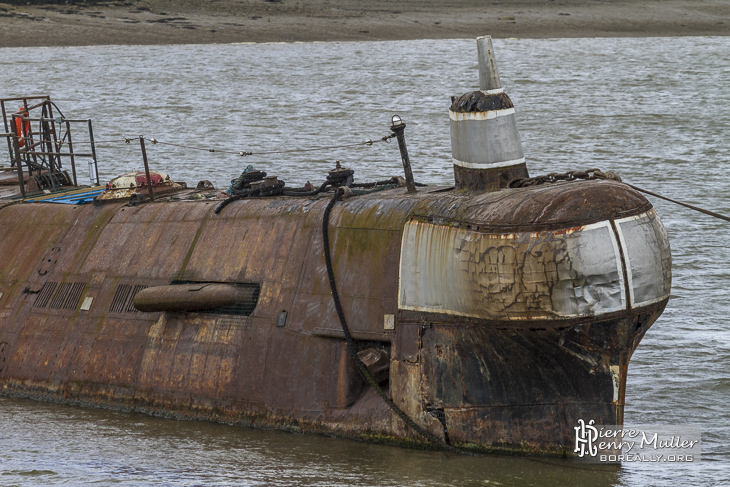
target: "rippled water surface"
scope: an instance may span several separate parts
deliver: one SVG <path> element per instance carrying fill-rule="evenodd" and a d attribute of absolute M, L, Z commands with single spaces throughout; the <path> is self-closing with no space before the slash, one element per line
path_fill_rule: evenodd
<path fill-rule="evenodd" d="M 0 49 L 0 97 L 49 93 L 68 117 L 94 119 L 102 180 L 142 166 L 138 142 L 125 144 L 122 138 L 144 135 L 166 143 L 147 147 L 152 166 L 190 184 L 206 178 L 222 188 L 249 163 L 292 184 L 321 181 L 336 159 L 353 168 L 358 181 L 381 179 L 400 174 L 396 144 L 380 143 L 321 152 L 292 152 L 239 157 L 236 151 L 266 152 L 356 143 L 385 136 L 391 114 L 399 113 L 407 123 L 406 136 L 416 178 L 422 182 L 448 184 L 452 179 L 447 111 L 450 96 L 475 89 L 478 83 L 474 40 L 350 43 Z M 670 235 L 674 269 L 672 300 L 635 353 L 629 369 L 625 418 L 627 424 L 700 424 L 702 428 L 702 463 L 690 466 L 631 464 L 594 470 L 569 461 L 494 457 L 468 457 L 379 446 L 317 436 L 253 430 L 0 398 L 0 485 L 238 485 L 387 486 L 496 485 L 615 486 L 724 485 L 730 476 L 730 334 L 728 224 L 651 197 Z M 730 38 L 645 38 L 633 39 L 500 40 L 495 45 L 502 81 L 514 102 L 530 174 L 597 167 L 614 170 L 633 185 L 730 215 L 729 185 L 725 170 L 730 158 Z"/>

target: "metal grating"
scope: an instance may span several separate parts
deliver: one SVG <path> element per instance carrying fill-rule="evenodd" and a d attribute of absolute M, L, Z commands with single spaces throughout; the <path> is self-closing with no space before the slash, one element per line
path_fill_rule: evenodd
<path fill-rule="evenodd" d="M 121 284 L 118 287 L 108 311 L 117 313 L 126 312 L 139 312 L 134 306 L 133 302 L 135 297 L 138 292 L 149 287 L 146 285 L 136 285 Z"/>
<path fill-rule="evenodd" d="M 52 301 L 51 299 L 50 308 L 55 309 L 60 309 L 63 305 L 73 283 L 62 283 L 54 295 Z"/>
<path fill-rule="evenodd" d="M 33 305 L 33 306 L 38 308 L 42 308 L 46 307 L 54 293 L 58 284 L 57 282 L 46 282 L 41 290 L 38 295 Z"/>
<path fill-rule="evenodd" d="M 66 299 L 63 304 L 62 309 L 76 309 L 79 304 L 83 291 L 86 286 L 86 283 L 80 282 L 75 282 L 71 287 L 70 291 Z"/>
<path fill-rule="evenodd" d="M 130 294 L 132 290 L 132 285 L 123 284 L 119 285 L 115 294 L 112 302 L 109 309 L 110 312 L 123 312 L 127 305 L 127 301 Z"/>
<path fill-rule="evenodd" d="M 74 310 L 78 306 L 82 293 L 86 286 L 84 282 L 63 283 L 51 282 L 46 282 L 34 302 L 33 307 L 39 308 L 64 309 Z"/>
<path fill-rule="evenodd" d="M 135 285 L 132 291 L 128 301 L 127 306 L 125 310 L 128 312 L 139 312 L 134 306 L 134 298 L 138 292 L 149 287 L 146 285 Z"/>

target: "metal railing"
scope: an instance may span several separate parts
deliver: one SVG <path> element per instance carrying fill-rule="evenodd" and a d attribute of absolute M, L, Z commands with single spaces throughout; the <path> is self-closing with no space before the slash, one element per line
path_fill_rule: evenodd
<path fill-rule="evenodd" d="M 33 177 L 38 189 L 49 189 L 53 191 L 62 186 L 78 186 L 77 175 L 77 157 L 90 157 L 89 167 L 92 183 L 99 184 L 97 160 L 92 124 L 90 119 L 66 119 L 48 95 L 0 99 L 0 111 L 2 115 L 4 132 L 0 136 L 6 139 L 11 167 L 16 167 L 22 197 L 26 198 L 26 185 L 25 172 L 27 171 L 29 185 Z M 83 124 L 81 130 L 85 129 L 88 135 L 88 140 L 73 140 L 71 126 Z M 12 102 L 20 102 L 16 112 L 8 108 Z M 88 146 L 88 150 L 77 151 L 78 146 Z M 71 170 L 71 176 L 64 168 L 64 162 Z"/>

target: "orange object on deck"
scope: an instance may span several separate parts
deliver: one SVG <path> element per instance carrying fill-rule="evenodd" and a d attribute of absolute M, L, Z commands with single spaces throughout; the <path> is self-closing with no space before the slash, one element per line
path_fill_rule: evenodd
<path fill-rule="evenodd" d="M 16 131 L 18 139 L 18 143 L 20 147 L 24 147 L 25 143 L 25 136 L 30 133 L 30 123 L 27 119 L 25 122 L 25 131 L 23 131 L 23 124 L 21 118 L 17 117 L 15 119 L 16 127 Z M 28 117 L 28 111 L 25 107 L 21 107 L 18 111 L 19 114 L 24 117 Z"/>

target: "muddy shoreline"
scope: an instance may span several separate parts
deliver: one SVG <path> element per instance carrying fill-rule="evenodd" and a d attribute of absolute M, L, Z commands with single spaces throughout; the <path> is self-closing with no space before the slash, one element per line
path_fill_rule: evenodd
<path fill-rule="evenodd" d="M 713 36 L 730 34 L 730 2 L 723 0 L 654 0 L 640 1 L 618 0 L 506 0 L 486 2 L 475 0 L 402 0 L 397 2 L 378 0 L 363 2 L 356 0 L 97 0 L 16 1 L 0 3 L 0 47 L 70 46 L 116 44 L 133 45 L 201 43 L 345 41 L 457 38 L 469 38 L 485 34 L 498 38 L 610 37 L 621 36 Z"/>

